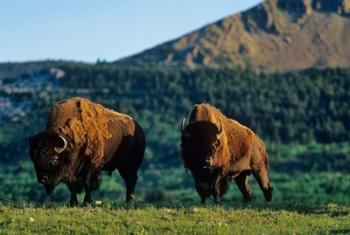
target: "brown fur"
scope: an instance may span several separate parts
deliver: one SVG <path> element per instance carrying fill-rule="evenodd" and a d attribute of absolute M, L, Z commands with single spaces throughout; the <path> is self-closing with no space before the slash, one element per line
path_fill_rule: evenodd
<path fill-rule="evenodd" d="M 128 124 L 132 118 L 128 116 L 103 107 L 102 105 L 96 104 L 86 99 L 78 97 L 75 97 L 71 99 L 57 103 L 50 111 L 47 125 L 47 129 L 52 130 L 55 132 L 64 136 L 68 136 L 74 141 L 69 144 L 75 146 L 84 147 L 83 155 L 90 158 L 91 162 L 96 168 L 100 168 L 104 163 L 104 156 L 105 144 L 112 136 L 108 129 L 108 122 L 116 120 Z M 131 136 L 134 131 L 134 127 L 131 125 L 126 125 L 129 127 L 127 131 Z"/>
<path fill-rule="evenodd" d="M 206 168 L 205 163 L 203 163 L 203 158 L 207 163 L 209 160 L 211 172 L 216 172 L 219 183 L 220 179 L 231 178 L 235 178 L 242 174 L 249 172 L 253 172 L 264 192 L 272 189 L 268 182 L 268 172 L 269 168 L 268 159 L 264 143 L 252 130 L 236 121 L 228 118 L 217 109 L 209 104 L 200 104 L 195 105 L 190 115 L 189 122 L 184 132 L 193 130 L 195 125 L 199 129 L 209 127 L 211 124 L 216 126 L 216 132 L 221 126 L 222 132 L 215 138 L 219 140 L 220 146 L 209 158 L 197 155 L 201 151 L 193 152 L 183 149 L 182 156 L 185 166 L 191 166 L 188 168 L 193 168 L 194 176 L 199 180 L 203 180 L 203 176 L 198 177 L 198 170 L 194 169 L 199 167 Z M 197 147 L 189 145 L 188 149 L 199 148 L 210 148 L 211 144 L 208 146 L 199 140 L 187 140 L 183 137 L 183 142 L 187 142 L 196 143 Z M 198 166 L 193 165 L 197 158 Z M 270 200 L 269 195 L 266 200 Z M 199 138 L 198 133 L 196 138 Z"/>

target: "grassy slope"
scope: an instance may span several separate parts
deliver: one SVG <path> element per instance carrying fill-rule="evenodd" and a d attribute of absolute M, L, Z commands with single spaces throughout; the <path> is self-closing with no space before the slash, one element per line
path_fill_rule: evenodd
<path fill-rule="evenodd" d="M 344 207 L 330 204 L 326 207 L 313 207 L 302 205 L 280 205 L 272 204 L 267 206 L 255 205 L 246 207 L 241 205 L 237 207 L 230 207 L 226 205 L 220 207 L 192 205 L 183 206 L 179 205 L 167 207 L 150 205 L 138 205 L 136 209 L 126 210 L 122 206 L 108 205 L 97 208 L 69 208 L 65 207 L 35 208 L 30 206 L 18 207 L 6 205 L 0 205 L 0 234 L 26 233 L 39 234 L 50 234 L 55 233 L 66 234 L 70 232 L 76 234 L 157 234 L 169 233 L 188 234 L 289 234 L 314 234 L 337 233 L 350 233 L 350 207 Z"/>

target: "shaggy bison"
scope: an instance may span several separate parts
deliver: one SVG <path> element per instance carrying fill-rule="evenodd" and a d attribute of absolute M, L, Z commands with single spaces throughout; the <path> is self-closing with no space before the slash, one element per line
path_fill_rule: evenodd
<path fill-rule="evenodd" d="M 263 142 L 253 131 L 234 120 L 230 119 L 225 116 L 216 108 L 208 104 L 199 104 L 194 106 L 187 125 L 185 118 L 181 124 L 181 147 L 182 145 L 181 155 L 185 168 L 189 169 L 194 177 L 196 189 L 201 198 L 201 202 L 205 203 L 207 197 L 212 195 L 216 203 L 220 203 L 220 198 L 225 194 L 228 189 L 228 184 L 230 179 L 234 179 L 243 196 L 244 201 L 250 201 L 252 197 L 252 191 L 248 183 L 248 176 L 251 172 L 255 177 L 264 194 L 266 201 L 271 201 L 273 189 L 269 183 L 268 174 L 269 165 L 266 150 Z"/>
<path fill-rule="evenodd" d="M 48 117 L 46 129 L 42 132 L 34 136 L 29 138 L 31 160 L 33 161 L 38 181 L 43 184 L 46 190 L 47 194 L 51 194 L 55 186 L 61 182 L 65 183 L 68 187 L 71 194 L 70 205 L 75 207 L 78 203 L 76 194 L 85 189 L 84 205 L 92 203 L 91 195 L 91 191 L 97 189 L 101 178 L 100 174 L 102 170 L 107 171 L 110 175 L 116 168 L 124 180 L 126 185 L 126 202 L 133 199 L 134 188 L 137 180 L 137 171 L 144 157 L 145 143 L 145 137 L 142 129 L 134 119 L 127 115 L 116 112 L 83 98 L 76 97 L 56 103 L 50 111 Z"/>

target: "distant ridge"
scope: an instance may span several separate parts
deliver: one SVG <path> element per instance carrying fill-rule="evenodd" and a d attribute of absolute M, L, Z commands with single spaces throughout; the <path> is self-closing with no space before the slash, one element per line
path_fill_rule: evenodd
<path fill-rule="evenodd" d="M 41 61 L 19 62 L 6 62 L 0 63 L 0 85 L 1 83 L 1 79 L 7 78 L 16 77 L 20 75 L 29 74 L 33 72 L 38 72 L 46 69 L 58 67 L 62 65 L 84 64 L 88 64 L 86 63 L 81 62 L 66 60 L 41 60 Z"/>
<path fill-rule="evenodd" d="M 250 67 L 257 71 L 274 72 L 283 72 L 311 68 L 346 67 L 350 66 L 350 0 L 269 0 L 259 5 L 242 13 L 233 15 L 176 39 L 165 43 L 130 57 L 119 60 L 116 64 L 162 64 L 170 66 L 183 65 L 194 67 L 203 65 L 212 67 L 227 66 Z"/>

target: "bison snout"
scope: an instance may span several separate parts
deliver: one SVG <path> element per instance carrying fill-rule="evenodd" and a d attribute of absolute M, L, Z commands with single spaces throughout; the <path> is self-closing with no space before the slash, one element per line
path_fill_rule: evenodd
<path fill-rule="evenodd" d="M 40 178 L 40 182 L 44 184 L 45 182 L 46 184 L 48 180 L 48 176 L 44 175 L 46 176 L 43 176 Z"/>

